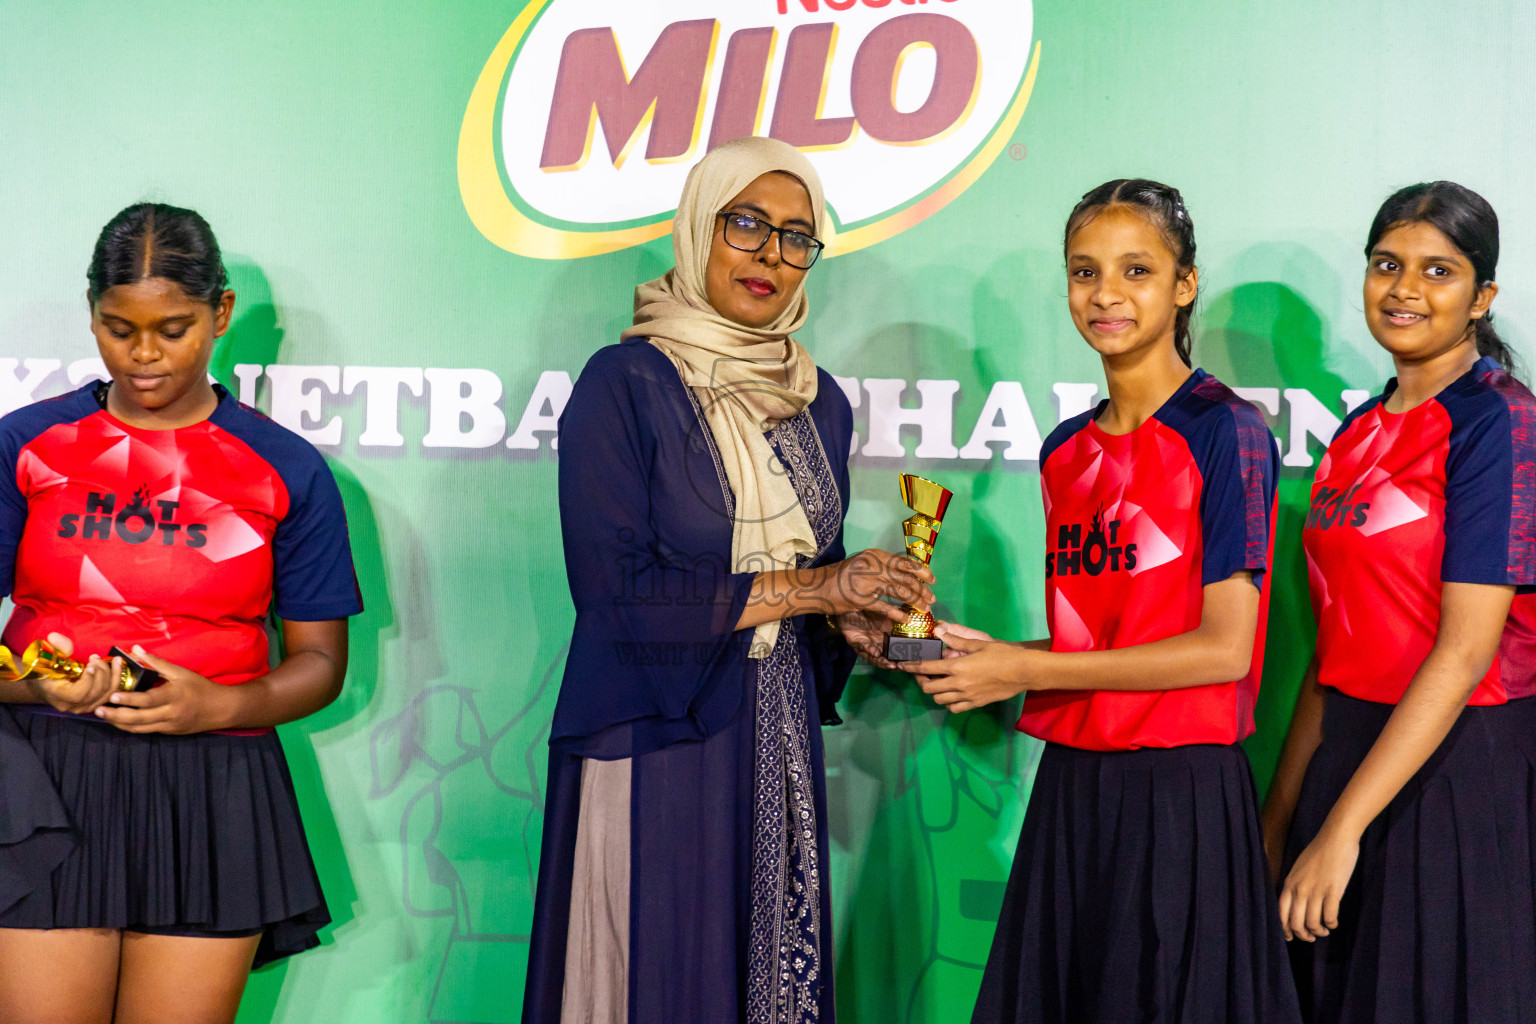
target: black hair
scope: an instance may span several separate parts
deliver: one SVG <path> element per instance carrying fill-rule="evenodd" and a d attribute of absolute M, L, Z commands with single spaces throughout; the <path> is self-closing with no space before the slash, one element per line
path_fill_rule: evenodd
<path fill-rule="evenodd" d="M 1368 260 L 1382 236 L 1396 227 L 1417 223 L 1427 223 L 1443 233 L 1471 263 L 1480 288 L 1494 282 L 1499 253 L 1499 231 L 1497 215 L 1491 205 L 1479 194 L 1455 182 L 1441 180 L 1408 186 L 1397 191 L 1382 204 L 1372 223 L 1365 248 Z M 1493 324 L 1491 310 L 1473 321 L 1475 342 L 1479 355 L 1493 357 L 1507 373 L 1515 373 L 1516 363 L 1513 352 L 1499 336 Z"/>
<path fill-rule="evenodd" d="M 1178 189 L 1162 183 L 1140 178 L 1111 180 L 1085 194 L 1073 209 L 1065 228 L 1063 243 L 1065 249 L 1073 233 L 1098 211 L 1113 205 L 1132 206 L 1145 213 L 1163 234 L 1169 249 L 1175 258 L 1178 273 L 1182 276 L 1195 269 L 1196 245 L 1193 225 Z M 1190 323 L 1194 308 L 1194 300 L 1179 308 L 1175 318 L 1174 335 L 1176 351 L 1186 365 L 1191 365 Z"/>
<path fill-rule="evenodd" d="M 151 278 L 164 278 L 177 284 L 189 298 L 217 306 L 229 282 L 217 240 L 204 218 L 195 211 L 158 203 L 138 203 L 125 208 L 108 222 L 99 235 L 88 272 L 88 298 L 94 305 L 109 288 Z"/>

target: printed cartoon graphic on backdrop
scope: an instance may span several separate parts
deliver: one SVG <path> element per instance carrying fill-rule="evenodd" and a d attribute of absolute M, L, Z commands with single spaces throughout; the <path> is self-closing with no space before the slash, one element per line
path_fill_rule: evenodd
<path fill-rule="evenodd" d="M 681 0 L 661 6 L 609 0 L 534 0 L 525 7 L 490 55 L 471 96 L 459 138 L 459 184 L 468 215 L 488 240 L 522 256 L 561 259 L 611 252 L 667 235 L 686 171 L 707 149 L 734 138 L 765 133 L 808 152 L 831 195 L 838 196 L 829 255 L 850 252 L 891 237 L 942 209 L 980 176 L 1008 143 L 1028 103 L 1038 68 L 1040 45 L 1030 46 L 1033 7 L 1025 0 L 1003 4 L 966 0 Z"/>
<path fill-rule="evenodd" d="M 424 689 L 404 709 L 377 725 L 370 734 L 371 799 L 384 799 L 402 787 L 411 793 L 400 822 L 402 901 L 409 915 L 425 918 L 452 918 L 450 935 L 432 986 L 428 1024 L 516 1024 L 518 1001 L 507 998 L 508 979 L 522 977 L 527 965 L 531 904 L 542 832 L 546 747 L 555 691 L 565 658 L 563 649 L 525 704 L 501 725 L 490 727 L 482 717 L 476 689 L 442 684 Z M 454 723 L 450 734 L 433 733 L 433 721 Z"/>

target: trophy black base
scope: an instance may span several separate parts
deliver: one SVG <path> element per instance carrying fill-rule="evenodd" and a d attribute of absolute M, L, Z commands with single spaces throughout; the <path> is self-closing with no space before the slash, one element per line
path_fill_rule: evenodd
<path fill-rule="evenodd" d="M 158 671 L 134 659 L 131 655 L 117 647 L 113 647 L 107 657 L 120 657 L 123 661 L 125 682 L 131 680 L 131 685 L 126 685 L 121 688 L 127 692 L 144 692 L 160 684 L 164 679 Z"/>
<path fill-rule="evenodd" d="M 942 655 L 944 645 L 938 637 L 915 638 L 891 634 L 886 637 L 885 648 L 885 659 L 895 662 L 908 662 L 938 660 Z"/>

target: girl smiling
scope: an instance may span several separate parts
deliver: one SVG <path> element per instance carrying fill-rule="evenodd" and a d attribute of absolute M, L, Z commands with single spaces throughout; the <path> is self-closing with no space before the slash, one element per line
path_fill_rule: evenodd
<path fill-rule="evenodd" d="M 1280 902 L 1305 1007 L 1316 1022 L 1536 1022 L 1536 920 L 1532 852 L 1536 847 L 1536 608 L 1517 592 L 1536 583 L 1536 399 L 1510 372 L 1512 359 L 1490 322 L 1499 245 L 1497 216 L 1481 195 L 1444 180 L 1403 189 L 1383 203 L 1368 234 L 1363 306 L 1371 335 L 1391 354 L 1397 374 L 1382 392 L 1346 417 L 1318 468 L 1304 537 L 1318 626 L 1317 654 L 1305 680 L 1265 812 L 1266 841 L 1277 867 L 1286 866 Z"/>
<path fill-rule="evenodd" d="M 942 625 L 947 658 L 909 666 L 938 703 L 958 712 L 1027 693 L 1018 728 L 1046 741 L 973 1020 L 977 1022 L 1296 1021 L 1299 1016 L 1266 878 L 1253 780 L 1238 741 L 1249 735 L 1262 658 L 1276 447 L 1259 414 L 1213 377 L 1190 366 L 1189 323 L 1198 285 L 1192 223 L 1177 189 L 1148 180 L 1117 180 L 1090 191 L 1073 211 L 1064 234 L 1069 306 L 1078 332 L 1101 357 L 1110 398 L 1058 427 L 1041 448 L 1040 464 L 1046 514 L 1046 603 L 1050 640 L 1008 644 L 958 625 Z"/>

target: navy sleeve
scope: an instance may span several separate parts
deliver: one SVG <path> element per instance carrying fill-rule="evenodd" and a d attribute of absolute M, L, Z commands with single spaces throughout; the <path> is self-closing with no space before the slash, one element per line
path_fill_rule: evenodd
<path fill-rule="evenodd" d="M 559 502 L 568 581 L 577 613 L 612 618 L 620 633 L 638 639 L 684 639 L 691 642 L 734 632 L 756 574 L 723 572 L 725 558 L 711 559 L 708 552 L 671 550 L 657 535 L 652 522 L 654 481 L 644 431 L 665 417 L 646 408 L 645 396 L 635 395 L 619 367 L 607 365 L 600 352 L 576 381 L 560 421 Z M 657 473 L 683 469 L 675 466 L 658 466 Z M 671 600 L 674 595 L 691 595 L 686 600 Z M 706 479 L 701 490 L 715 482 Z"/>
<path fill-rule="evenodd" d="M 1536 584 L 1536 405 L 1523 387 L 1515 386 L 1508 395 L 1489 389 L 1477 399 L 1443 401 L 1453 420 L 1446 461 L 1445 543 L 1441 571 L 1442 581 L 1527 587 Z"/>
<path fill-rule="evenodd" d="M 576 612 L 576 622 L 552 732 L 552 742 L 563 744 L 584 756 L 628 756 L 660 741 L 637 734 L 618 743 L 613 727 L 638 720 L 671 723 L 698 739 L 731 718 L 740 704 L 750 630 L 736 630 L 756 573 L 734 573 L 729 565 L 730 527 L 715 467 L 675 368 L 652 345 L 632 342 L 598 351 L 579 375 L 560 420 L 558 476 L 560 523 L 568 583 Z"/>
<path fill-rule="evenodd" d="M 1217 583 L 1245 570 L 1253 574 L 1253 583 L 1259 586 L 1268 567 L 1278 459 L 1276 443 L 1257 409 L 1236 399 L 1208 412 L 1209 427 L 1203 454 L 1198 460 L 1203 482 L 1201 497 L 1202 551 L 1202 586 Z"/>
<path fill-rule="evenodd" d="M 325 621 L 350 617 L 362 612 L 362 602 L 354 568 L 344 506 L 333 475 L 319 452 L 307 441 L 259 413 L 225 396 L 211 419 L 218 426 L 237 436 L 277 472 L 288 492 L 289 507 L 276 529 L 272 545 L 275 614 L 289 621 Z"/>
<path fill-rule="evenodd" d="M 16 557 L 27 518 L 27 503 L 20 490 L 17 478 L 20 449 L 30 439 L 18 428 L 12 416 L 0 421 L 0 597 L 9 596 L 14 590 Z"/>
<path fill-rule="evenodd" d="M 18 475 L 21 451 L 27 444 L 53 426 L 78 421 L 100 409 L 93 395 L 94 382 L 73 392 L 26 406 L 0 418 L 0 511 L 0 597 L 9 596 L 14 588 L 16 556 L 27 519 L 27 502 L 20 489 Z"/>
<path fill-rule="evenodd" d="M 289 488 L 290 508 L 278 527 L 273 540 L 274 580 L 274 604 L 277 615 L 286 621 L 321 621 L 345 618 L 360 613 L 363 609 L 352 556 L 344 506 L 338 488 L 328 467 L 316 452 L 300 471 L 291 474 L 278 467 Z"/>

